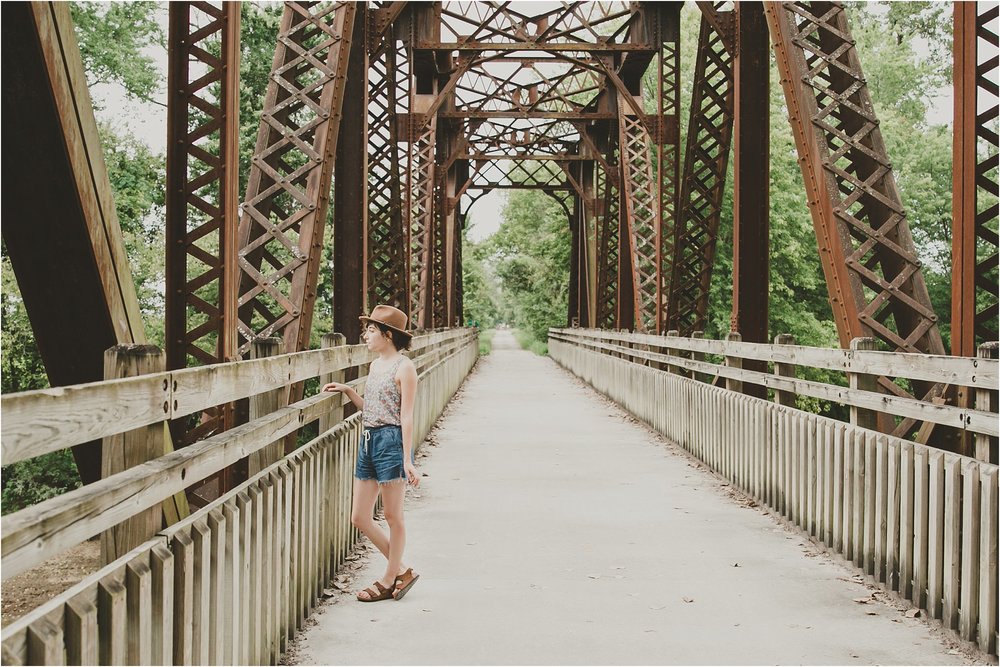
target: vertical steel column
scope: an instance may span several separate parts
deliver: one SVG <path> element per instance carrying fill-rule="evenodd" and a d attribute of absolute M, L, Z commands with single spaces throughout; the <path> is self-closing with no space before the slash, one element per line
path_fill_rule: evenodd
<path fill-rule="evenodd" d="M 238 156 L 239 138 L 238 105 L 240 8 L 237 2 L 208 3 L 174 2 L 169 7 L 168 141 L 167 146 L 165 344 L 167 370 L 180 369 L 192 364 L 220 363 L 237 358 L 237 300 Z M 232 404 L 205 411 L 197 425 L 186 433 L 179 427 L 174 434 L 189 443 L 233 427 Z"/>
<path fill-rule="evenodd" d="M 734 165 L 733 296 L 731 330 L 739 332 L 745 342 L 768 343 L 769 233 L 769 47 L 767 39 L 767 26 L 761 1 L 748 0 L 736 4 L 736 51 L 734 61 L 734 87 L 735 97 L 734 120 Z M 745 393 L 766 399 L 766 388 L 762 385 L 744 384 Z M 766 363 L 745 360 L 744 369 L 766 371 Z"/>
<path fill-rule="evenodd" d="M 581 265 L 583 238 L 582 225 L 583 227 L 582 197 L 578 194 L 574 194 L 572 201 L 572 209 L 569 219 L 570 236 L 571 236 L 568 292 L 567 315 L 566 326 L 580 325 L 581 297 L 585 290 L 581 285 Z M 581 163 L 575 162 L 570 167 L 578 176 Z"/>
<path fill-rule="evenodd" d="M 711 272 L 714 265 L 717 238 L 732 136 L 733 112 L 732 57 L 734 37 L 733 12 L 707 11 L 703 8 L 697 53 L 676 226 L 667 311 L 667 329 L 677 329 L 683 336 L 704 328 L 707 315 Z"/>
<path fill-rule="evenodd" d="M 404 202 L 406 149 L 401 136 L 406 130 L 405 126 L 401 128 L 399 119 L 404 118 L 408 108 L 409 70 L 405 49 L 398 48 L 397 26 L 391 23 L 384 32 L 376 34 L 377 43 L 370 44 L 368 115 L 368 248 L 368 303 L 372 306 L 379 303 L 391 304 L 408 313 L 410 309 L 409 290 L 409 231 L 404 222 Z"/>
<path fill-rule="evenodd" d="M 659 208 L 659 217 L 657 253 L 658 287 L 656 323 L 656 333 L 663 334 L 667 331 L 669 284 L 672 272 L 680 190 L 680 148 L 679 144 L 680 82 L 680 14 L 682 3 L 664 2 L 653 5 L 657 11 L 657 71 L 657 97 L 656 168 Z"/>
<path fill-rule="evenodd" d="M 997 287 L 997 198 L 998 186 L 995 174 L 998 150 L 997 134 L 987 125 L 998 117 L 996 73 L 998 60 L 981 53 L 978 47 L 979 39 L 992 45 L 995 53 L 999 37 L 987 27 L 998 15 L 998 5 L 990 3 L 954 2 L 954 96 L 952 276 L 952 312 L 951 351 L 953 355 L 976 356 L 978 344 L 997 339 L 998 292 Z M 969 405 L 965 388 L 959 388 L 960 405 Z M 987 150 L 982 154 L 976 149 L 980 146 Z"/>
<path fill-rule="evenodd" d="M 596 160 L 582 163 L 580 184 L 583 198 L 581 213 L 581 248 L 580 267 L 581 273 L 580 326 L 591 328 L 596 327 L 597 275 L 597 220 L 596 211 L 597 203 L 595 182 L 597 166 Z"/>
<path fill-rule="evenodd" d="M 606 151 L 607 161 L 614 171 L 597 169 L 597 213 L 596 217 L 597 249 L 596 269 L 597 275 L 596 327 L 609 329 L 618 327 L 620 219 L 619 212 L 620 196 L 618 186 L 620 179 L 617 157 L 612 149 Z"/>
<path fill-rule="evenodd" d="M 240 354 L 248 354 L 251 339 L 283 332 L 288 353 L 308 348 L 334 159 L 337 149 L 348 57 L 355 28 L 356 2 L 326 3 L 287 2 L 285 6 L 264 106 L 239 229 L 240 280 L 239 299 Z"/>
<path fill-rule="evenodd" d="M 334 288 L 333 321 L 334 330 L 345 335 L 350 345 L 360 341 L 361 327 L 358 317 L 365 313 L 369 263 L 367 262 L 368 194 L 368 142 L 367 129 L 368 107 L 368 61 L 366 43 L 366 10 L 362 8 L 354 17 L 354 36 L 347 61 L 347 79 L 343 94 L 342 116 L 340 120 L 340 138 L 336 150 L 334 200 L 334 246 L 333 279 Z"/>

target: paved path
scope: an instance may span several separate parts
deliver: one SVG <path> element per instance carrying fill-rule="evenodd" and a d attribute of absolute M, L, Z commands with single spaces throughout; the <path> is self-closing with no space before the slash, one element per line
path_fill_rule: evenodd
<path fill-rule="evenodd" d="M 935 630 L 884 602 L 855 603 L 872 591 L 851 578 L 852 570 L 817 551 L 770 516 L 728 495 L 722 481 L 676 447 L 668 445 L 551 361 L 517 349 L 510 334 L 499 332 L 494 339 L 494 352 L 484 359 L 447 412 L 418 464 L 428 475 L 407 501 L 408 559 L 423 576 L 403 601 L 362 604 L 343 593 L 321 607 L 288 656 L 297 664 L 968 664 L 968 659 L 950 648 Z M 374 551 L 360 568 L 351 590 L 362 588 L 380 575 L 385 561 Z"/>

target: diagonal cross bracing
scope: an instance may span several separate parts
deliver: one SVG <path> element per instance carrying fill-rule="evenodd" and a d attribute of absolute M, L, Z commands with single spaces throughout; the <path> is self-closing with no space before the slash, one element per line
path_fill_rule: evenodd
<path fill-rule="evenodd" d="M 240 355 L 247 354 L 252 338 L 283 332 L 288 352 L 304 349 L 308 346 L 331 178 L 345 79 L 345 72 L 357 5 L 351 2 L 317 3 L 286 2 L 271 77 L 267 90 L 239 231 L 239 309 Z"/>

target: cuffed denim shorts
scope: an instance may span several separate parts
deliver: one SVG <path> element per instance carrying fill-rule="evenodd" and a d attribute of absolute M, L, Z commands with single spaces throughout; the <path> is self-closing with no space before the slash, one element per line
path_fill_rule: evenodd
<path fill-rule="evenodd" d="M 360 480 L 376 479 L 380 484 L 405 479 L 401 426 L 395 425 L 386 425 L 377 427 L 364 428 L 354 476 Z"/>

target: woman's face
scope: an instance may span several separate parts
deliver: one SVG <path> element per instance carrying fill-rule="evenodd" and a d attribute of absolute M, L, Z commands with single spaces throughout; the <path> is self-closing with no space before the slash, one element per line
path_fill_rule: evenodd
<path fill-rule="evenodd" d="M 362 334 L 369 350 L 379 353 L 386 349 L 386 345 L 392 347 L 391 334 L 382 332 L 378 327 L 373 324 L 368 324 Z"/>

